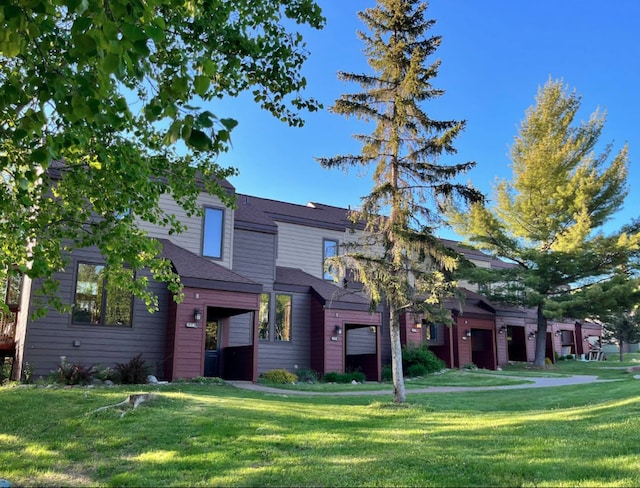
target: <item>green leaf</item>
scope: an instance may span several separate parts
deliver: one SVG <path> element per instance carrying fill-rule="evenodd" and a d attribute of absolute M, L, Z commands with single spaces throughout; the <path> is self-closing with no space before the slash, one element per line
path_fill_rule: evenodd
<path fill-rule="evenodd" d="M 195 77 L 194 81 L 194 85 L 195 93 L 201 96 L 205 95 L 210 85 L 210 80 L 208 76 L 199 75 Z"/>
<path fill-rule="evenodd" d="M 86 34 L 80 34 L 75 37 L 76 48 L 80 53 L 84 55 L 88 55 L 95 54 L 96 50 L 96 43 L 94 39 L 90 36 Z"/>
<path fill-rule="evenodd" d="M 176 119 L 171 125 L 165 136 L 165 140 L 167 144 L 173 144 L 179 139 L 182 127 L 182 121 Z"/>
<path fill-rule="evenodd" d="M 156 25 L 148 25 L 145 30 L 145 31 L 149 38 L 155 42 L 162 42 L 165 38 L 165 34 L 164 29 Z"/>
<path fill-rule="evenodd" d="M 210 77 L 216 74 L 216 64 L 212 61 L 209 59 L 207 59 L 203 61 L 202 66 L 202 71 L 205 76 L 209 76 Z"/>
<path fill-rule="evenodd" d="M 222 118 L 221 120 L 220 118 L 220 123 L 229 131 L 233 130 L 238 124 L 238 121 L 234 119 L 228 118 Z"/>
<path fill-rule="evenodd" d="M 187 143 L 195 149 L 204 150 L 209 148 L 211 144 L 210 138 L 203 132 L 197 129 L 192 129 L 189 137 Z"/>
<path fill-rule="evenodd" d="M 49 162 L 50 158 L 50 152 L 43 148 L 40 148 L 33 151 L 32 152 L 32 160 L 36 162 L 36 163 L 43 164 Z"/>
<path fill-rule="evenodd" d="M 124 37 L 132 42 L 143 40 L 147 38 L 144 31 L 138 25 L 127 23 L 121 25 L 121 29 Z"/>
<path fill-rule="evenodd" d="M 105 70 L 109 73 L 115 73 L 118 69 L 121 61 L 120 57 L 114 54 L 108 54 L 104 59 L 103 66 Z"/>

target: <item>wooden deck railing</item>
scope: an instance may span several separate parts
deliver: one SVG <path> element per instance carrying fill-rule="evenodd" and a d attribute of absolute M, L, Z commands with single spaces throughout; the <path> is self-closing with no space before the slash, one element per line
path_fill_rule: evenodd
<path fill-rule="evenodd" d="M 13 312 L 0 312 L 0 349 L 4 350 L 15 348 L 16 318 L 16 314 Z"/>

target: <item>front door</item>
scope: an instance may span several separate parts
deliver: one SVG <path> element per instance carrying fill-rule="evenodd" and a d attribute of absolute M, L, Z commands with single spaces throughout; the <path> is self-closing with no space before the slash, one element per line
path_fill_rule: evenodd
<path fill-rule="evenodd" d="M 220 377 L 219 333 L 220 335 L 219 322 L 216 318 L 210 317 L 207 313 L 205 345 L 205 359 L 204 372 L 203 376 L 208 377 Z"/>

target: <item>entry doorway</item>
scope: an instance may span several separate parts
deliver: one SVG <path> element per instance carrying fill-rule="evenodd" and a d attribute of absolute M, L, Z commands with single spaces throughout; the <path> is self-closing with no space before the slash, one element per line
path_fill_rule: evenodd
<path fill-rule="evenodd" d="M 205 360 L 203 376 L 208 377 L 221 377 L 220 364 L 221 355 L 220 353 L 221 321 L 211 313 L 212 309 L 208 307 L 205 325 Z"/>
<path fill-rule="evenodd" d="M 525 327 L 521 326 L 508 326 L 507 329 L 508 353 L 508 361 L 523 362 L 527 362 Z"/>
<path fill-rule="evenodd" d="M 471 337 L 472 361 L 478 368 L 495 370 L 495 364 L 493 330 L 477 329 L 473 329 L 471 329 L 472 336 Z"/>

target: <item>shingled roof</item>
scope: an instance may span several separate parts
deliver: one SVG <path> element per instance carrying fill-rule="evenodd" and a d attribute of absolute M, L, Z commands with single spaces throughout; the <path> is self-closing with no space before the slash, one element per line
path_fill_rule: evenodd
<path fill-rule="evenodd" d="M 262 285 L 255 282 L 209 260 L 178 246 L 166 239 L 158 239 L 162 246 L 161 256 L 171 261 L 184 286 L 189 287 L 217 290 L 236 291 L 250 293 L 262 293 Z"/>
<path fill-rule="evenodd" d="M 295 204 L 240 194 L 236 194 L 235 227 L 275 233 L 277 230 L 276 221 L 299 224 L 333 230 L 343 231 L 354 226 L 348 217 L 350 210 L 348 209 L 311 202 L 305 205 Z"/>
<path fill-rule="evenodd" d="M 466 315 L 494 315 L 496 308 L 487 298 L 479 294 L 465 288 L 460 288 L 460 290 L 464 296 L 463 302 L 461 305 L 457 299 L 450 298 L 445 300 L 445 307 L 463 316 Z"/>
<path fill-rule="evenodd" d="M 359 310 L 368 311 L 370 304 L 368 299 L 353 289 L 346 289 L 324 280 L 311 275 L 298 268 L 276 267 L 276 280 L 274 285 L 274 289 L 280 291 L 309 292 L 313 293 L 327 308 L 347 310 Z"/>

